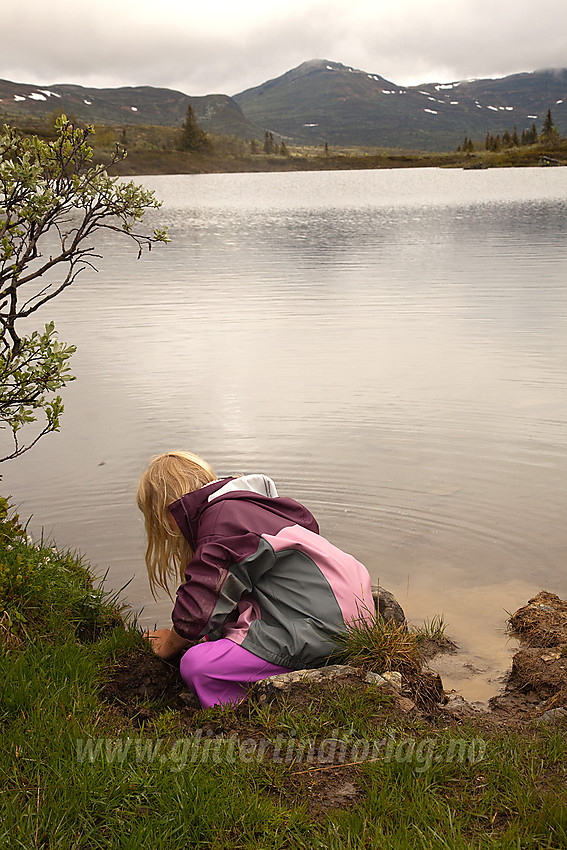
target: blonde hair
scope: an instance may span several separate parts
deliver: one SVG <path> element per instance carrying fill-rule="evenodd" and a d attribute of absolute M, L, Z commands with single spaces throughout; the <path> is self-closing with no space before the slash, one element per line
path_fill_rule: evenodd
<path fill-rule="evenodd" d="M 173 529 L 170 523 L 171 516 L 167 507 L 183 496 L 215 480 L 216 476 L 211 466 L 200 457 L 186 451 L 173 451 L 154 457 L 140 479 L 137 494 L 137 503 L 144 516 L 148 543 L 145 558 L 152 595 L 156 598 L 158 588 L 163 588 L 171 598 L 170 584 L 175 583 L 175 589 L 184 579 L 184 569 L 195 553 L 173 521 Z"/>

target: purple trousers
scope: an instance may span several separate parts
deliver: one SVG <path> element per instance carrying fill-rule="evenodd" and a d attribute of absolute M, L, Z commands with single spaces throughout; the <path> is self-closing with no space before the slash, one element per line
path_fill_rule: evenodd
<path fill-rule="evenodd" d="M 183 656 L 180 663 L 181 676 L 187 685 L 196 693 L 203 708 L 239 702 L 245 697 L 245 685 L 277 674 L 290 672 L 290 669 L 267 662 L 225 637 L 219 640 L 200 643 L 188 649 Z"/>

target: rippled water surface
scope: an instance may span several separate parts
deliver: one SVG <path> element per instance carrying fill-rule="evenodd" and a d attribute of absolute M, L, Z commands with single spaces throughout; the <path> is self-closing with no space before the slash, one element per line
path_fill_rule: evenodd
<path fill-rule="evenodd" d="M 146 623 L 166 625 L 171 603 L 149 598 L 143 563 L 143 528 L 133 502 L 138 475 L 151 455 L 172 448 L 187 448 L 208 458 L 220 473 L 260 470 L 274 476 L 281 492 L 303 500 L 318 517 L 323 533 L 367 564 L 374 578 L 396 593 L 414 621 L 443 613 L 451 631 L 487 681 L 503 669 L 510 653 L 503 634 L 506 616 L 540 588 L 567 594 L 567 326 L 566 251 L 567 169 L 455 171 L 435 169 L 301 174 L 213 175 L 143 178 L 165 203 L 150 221 L 168 225 L 174 242 L 136 261 L 136 252 L 113 238 L 104 239 L 98 274 L 88 272 L 43 315 L 56 320 L 62 339 L 79 344 L 74 366 L 78 380 L 65 391 L 66 410 L 60 434 L 46 437 L 30 454 L 3 466 L 3 490 L 12 494 L 36 532 L 42 526 L 63 545 L 81 549 L 116 588 L 134 577 L 126 592 Z"/>

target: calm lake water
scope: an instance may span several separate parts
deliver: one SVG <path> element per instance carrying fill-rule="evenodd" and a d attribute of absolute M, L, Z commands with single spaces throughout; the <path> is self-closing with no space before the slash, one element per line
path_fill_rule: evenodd
<path fill-rule="evenodd" d="M 469 696 L 485 697 L 509 662 L 511 647 L 504 635 L 506 616 L 542 588 L 567 595 L 567 253 L 566 246 L 567 168 L 471 171 L 420 169 L 392 171 L 177 176 L 142 178 L 165 203 L 147 222 L 168 225 L 174 241 L 137 261 L 135 249 L 111 237 L 102 241 L 99 274 L 87 272 L 42 315 L 55 320 L 62 339 L 79 344 L 73 365 L 78 380 L 67 388 L 61 434 L 47 436 L 30 454 L 2 466 L 2 491 L 11 494 L 35 534 L 42 528 L 62 546 L 80 549 L 115 589 L 132 580 L 125 593 L 146 625 L 169 623 L 170 601 L 152 602 L 145 579 L 143 526 L 133 502 L 138 478 L 149 457 L 167 449 L 186 448 L 206 457 L 220 474 L 260 470 L 273 476 L 282 494 L 302 499 L 315 513 L 325 535 L 366 563 L 374 578 L 396 594 L 414 623 L 441 613 L 476 675 L 468 683 L 452 672 L 451 682 Z"/>

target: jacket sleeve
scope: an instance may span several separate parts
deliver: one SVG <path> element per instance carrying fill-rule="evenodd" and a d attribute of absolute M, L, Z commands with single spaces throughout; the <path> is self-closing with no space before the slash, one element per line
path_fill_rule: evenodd
<path fill-rule="evenodd" d="M 172 620 L 175 631 L 184 638 L 194 640 L 209 634 L 220 636 L 223 625 L 234 611 L 243 593 L 251 591 L 251 585 L 245 573 L 237 575 L 233 568 L 239 557 L 227 538 L 220 540 L 210 539 L 200 544 L 185 571 L 185 582 L 179 587 L 172 615 Z M 255 539 L 250 542 L 257 547 L 257 535 L 249 535 Z M 242 549 L 242 537 L 237 548 Z"/>

